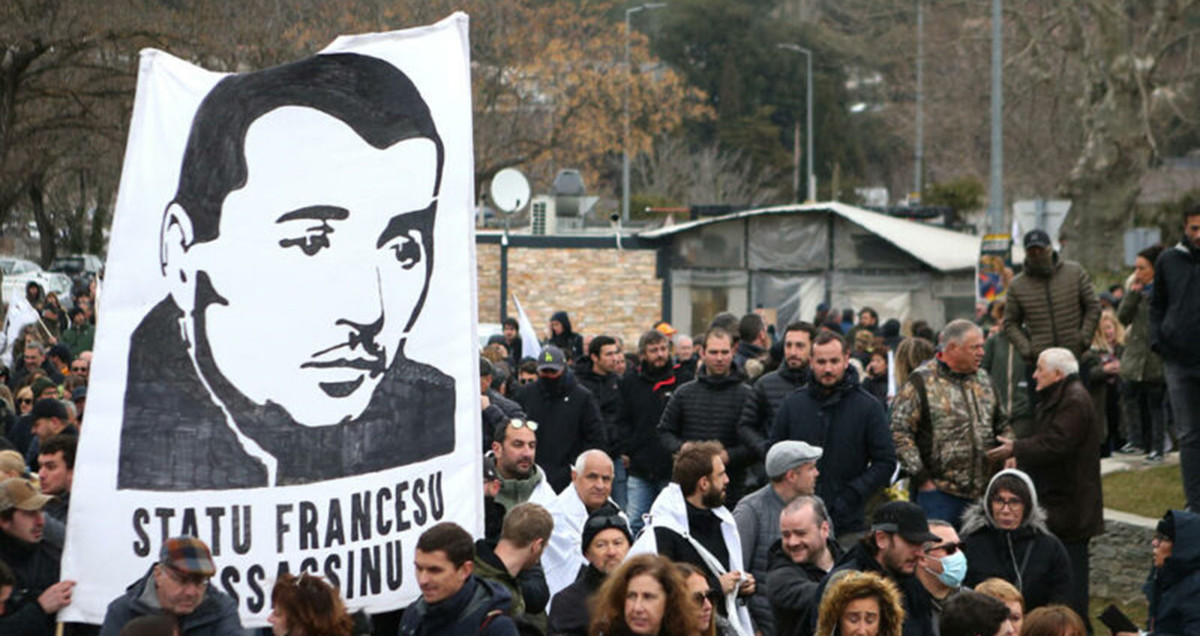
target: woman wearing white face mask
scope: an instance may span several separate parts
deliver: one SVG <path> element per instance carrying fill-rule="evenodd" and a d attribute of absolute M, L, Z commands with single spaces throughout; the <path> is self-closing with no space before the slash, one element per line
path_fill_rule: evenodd
<path fill-rule="evenodd" d="M 989 578 L 996 577 L 1007 581 L 1016 587 L 1024 597 L 1026 612 L 1046 605 L 1067 603 L 1070 595 L 1070 570 L 1065 547 L 1046 527 L 1044 510 L 1038 506 L 1036 489 L 1026 473 L 1015 469 L 1005 469 L 993 477 L 983 498 L 964 512 L 962 529 L 968 566 L 965 584 L 972 587 Z"/>

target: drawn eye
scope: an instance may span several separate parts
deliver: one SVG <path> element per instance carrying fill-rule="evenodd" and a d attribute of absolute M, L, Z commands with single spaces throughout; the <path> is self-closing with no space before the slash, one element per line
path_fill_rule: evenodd
<path fill-rule="evenodd" d="M 333 228 L 326 224 L 320 226 L 307 229 L 305 235 L 295 238 L 287 238 L 279 241 L 279 245 L 284 248 L 297 247 L 307 256 L 313 256 L 322 250 L 330 246 L 329 234 L 333 233 Z"/>
<path fill-rule="evenodd" d="M 410 231 L 409 233 L 400 235 L 390 242 L 387 247 L 392 250 L 395 259 L 403 269 L 410 270 L 421 262 L 422 256 L 420 241 L 413 237 L 414 233 L 419 237 L 420 232 L 414 231 Z"/>

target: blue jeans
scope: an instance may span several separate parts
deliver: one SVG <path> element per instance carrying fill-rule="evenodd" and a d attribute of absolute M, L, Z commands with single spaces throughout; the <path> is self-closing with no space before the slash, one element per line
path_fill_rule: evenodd
<path fill-rule="evenodd" d="M 625 509 L 627 505 L 627 472 L 625 467 L 619 456 L 613 460 L 614 466 L 614 475 L 611 494 L 611 497 L 621 509 Z"/>
<path fill-rule="evenodd" d="M 1188 508 L 1193 511 L 1200 510 L 1200 420 L 1200 371 L 1187 368 L 1172 362 L 1165 362 L 1166 381 L 1176 430 L 1178 434 L 1182 479 Z"/>
<path fill-rule="evenodd" d="M 627 483 L 628 503 L 625 509 L 630 521 L 631 531 L 636 539 L 644 524 L 643 515 L 649 513 L 651 506 L 659 494 L 668 484 L 669 480 L 648 480 L 632 475 L 628 475 Z"/>
<path fill-rule="evenodd" d="M 949 522 L 958 530 L 961 526 L 961 515 L 972 501 L 934 489 L 936 490 L 918 491 L 915 502 L 925 511 L 928 519 L 932 521 L 936 519 Z"/>

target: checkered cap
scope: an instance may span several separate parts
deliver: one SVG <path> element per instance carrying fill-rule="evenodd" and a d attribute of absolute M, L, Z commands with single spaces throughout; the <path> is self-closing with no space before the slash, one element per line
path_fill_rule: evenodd
<path fill-rule="evenodd" d="M 168 539 L 163 545 L 160 554 L 160 563 L 167 565 L 183 573 L 211 576 L 215 575 L 215 569 L 208 546 L 202 541 L 197 538 L 189 536 L 181 536 Z"/>

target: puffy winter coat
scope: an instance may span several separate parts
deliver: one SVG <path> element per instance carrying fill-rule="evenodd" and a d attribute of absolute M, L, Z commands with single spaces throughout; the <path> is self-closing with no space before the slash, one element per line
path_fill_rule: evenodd
<path fill-rule="evenodd" d="M 838 535 L 866 529 L 864 504 L 874 492 L 888 485 L 897 463 L 895 448 L 884 410 L 879 401 L 859 386 L 856 374 L 848 368 L 843 380 L 830 391 L 815 382 L 790 394 L 781 404 L 772 427 L 771 441 L 798 440 L 823 448 L 824 452 L 817 464 L 820 474 L 815 493 L 823 499 L 828 507 L 834 530 Z"/>
<path fill-rule="evenodd" d="M 1060 259 L 1055 253 L 1053 271 L 1049 278 L 1035 276 L 1026 271 L 1014 278 L 1007 292 L 1004 332 L 1026 361 L 1034 363 L 1042 350 L 1053 347 L 1066 347 L 1078 357 L 1090 342 L 1100 319 L 1100 306 L 1088 273 L 1077 263 Z"/>
<path fill-rule="evenodd" d="M 745 467 L 753 458 L 754 452 L 741 444 L 737 432 L 737 425 L 744 403 L 753 398 L 753 390 L 743 383 L 742 375 L 736 373 L 715 377 L 701 369 L 696 379 L 680 387 L 667 403 L 658 427 L 663 446 L 670 452 L 676 453 L 685 441 L 698 440 L 718 440 L 724 445 L 730 456 L 730 472 L 733 473 Z M 738 484 L 731 473 L 731 487 Z"/>
<path fill-rule="evenodd" d="M 1026 612 L 1047 605 L 1068 603 L 1071 585 L 1071 571 L 1065 547 L 1046 527 L 1046 512 L 1038 504 L 1037 491 L 1029 477 L 1020 471 L 1010 469 L 999 472 L 996 477 L 1007 474 L 1018 476 L 1027 483 L 1033 500 L 1020 525 L 1011 531 L 998 528 L 991 514 L 989 502 L 994 493 L 995 477 L 991 481 L 984 496 L 965 511 L 963 516 L 962 537 L 966 544 L 964 552 L 967 558 L 968 570 L 964 583 L 966 587 L 972 587 L 989 578 L 996 577 L 1007 581 L 1018 588 L 1023 595 Z"/>
<path fill-rule="evenodd" d="M 775 371 L 763 375 L 753 384 L 754 398 L 745 403 L 739 420 L 738 429 L 742 443 L 755 451 L 758 457 L 764 457 L 768 447 L 769 430 L 779 406 L 787 396 L 810 381 L 811 373 L 807 366 L 800 369 L 790 369 L 785 364 Z"/>
<path fill-rule="evenodd" d="M 1150 345 L 1150 299 L 1153 288 L 1153 283 L 1143 292 L 1128 291 L 1119 305 L 1117 316 L 1119 321 L 1128 328 L 1125 333 L 1125 348 L 1121 358 L 1121 377 L 1129 381 L 1159 383 L 1164 382 L 1164 371 L 1161 357 L 1152 351 Z"/>
<path fill-rule="evenodd" d="M 1143 588 L 1149 601 L 1150 633 L 1165 635 L 1200 634 L 1200 515 L 1177 510 L 1167 513 L 1173 517 L 1175 528 L 1175 539 L 1171 555 L 1165 559 L 1163 567 L 1154 569 Z"/>
<path fill-rule="evenodd" d="M 644 364 L 636 374 L 627 375 L 620 384 L 621 410 L 617 422 L 617 433 L 616 446 L 618 453 L 630 457 L 629 474 L 654 482 L 670 478 L 673 461 L 670 453 L 663 445 L 657 428 L 667 403 L 682 383 L 677 377 L 675 369 L 669 366 L 658 374 L 653 373 Z"/>

